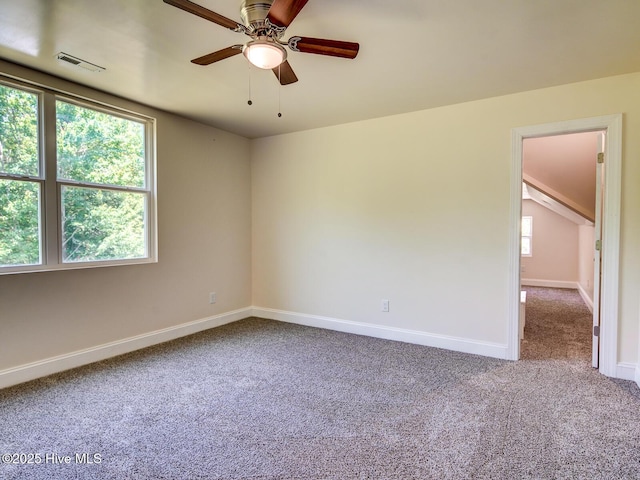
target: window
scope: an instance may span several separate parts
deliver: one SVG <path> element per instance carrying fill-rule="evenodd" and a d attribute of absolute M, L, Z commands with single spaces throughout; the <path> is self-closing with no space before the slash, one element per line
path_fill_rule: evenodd
<path fill-rule="evenodd" d="M 24 85 L 2 82 L 0 86 L 0 273 L 10 273 L 151 262 L 156 260 L 155 198 L 153 145 L 154 121 L 149 118 L 77 99 L 44 89 L 33 89 Z"/>
<path fill-rule="evenodd" d="M 0 264 L 4 266 L 9 265 L 31 265 L 40 264 L 42 260 L 41 235 L 42 220 L 41 216 L 42 190 L 39 136 L 39 97 L 36 93 L 16 89 L 0 84 Z"/>
<path fill-rule="evenodd" d="M 532 216 L 522 216 L 522 229 L 521 252 L 521 256 L 532 256 Z"/>

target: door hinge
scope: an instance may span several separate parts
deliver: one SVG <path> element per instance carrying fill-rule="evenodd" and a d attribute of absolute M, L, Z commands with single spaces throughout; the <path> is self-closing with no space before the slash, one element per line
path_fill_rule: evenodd
<path fill-rule="evenodd" d="M 600 331 L 600 326 L 596 325 L 593 328 L 593 335 L 599 337 Z"/>
<path fill-rule="evenodd" d="M 597 156 L 597 163 L 600 164 L 604 163 L 604 154 L 603 152 L 599 152 Z"/>
<path fill-rule="evenodd" d="M 602 243 L 601 245 L 601 240 L 596 240 L 595 244 L 595 248 L 597 251 L 601 251 Z"/>

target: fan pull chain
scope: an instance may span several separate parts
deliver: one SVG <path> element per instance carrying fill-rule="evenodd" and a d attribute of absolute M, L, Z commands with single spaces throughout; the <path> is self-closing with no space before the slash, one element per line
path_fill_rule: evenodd
<path fill-rule="evenodd" d="M 281 91 L 282 87 L 281 78 L 281 65 L 282 64 L 278 65 L 278 79 L 279 83 L 278 92 L 278 112 L 277 116 L 280 118 L 282 117 L 281 108 Z"/>
<path fill-rule="evenodd" d="M 253 102 L 252 103 L 251 96 L 251 68 L 249 64 L 248 71 L 249 75 L 248 76 L 248 102 L 247 102 L 249 106 L 251 106 Z"/>

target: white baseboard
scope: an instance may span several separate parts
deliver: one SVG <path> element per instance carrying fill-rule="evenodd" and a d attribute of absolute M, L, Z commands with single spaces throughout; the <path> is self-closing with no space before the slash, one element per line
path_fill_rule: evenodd
<path fill-rule="evenodd" d="M 57 356 L 0 371 L 0 389 L 73 368 L 81 366 L 140 349 L 172 340 L 249 317 L 252 312 L 251 307 L 245 308 L 201 319 L 166 328 L 124 339 Z"/>
<path fill-rule="evenodd" d="M 593 301 L 589 296 L 587 293 L 579 283 L 577 283 L 577 288 L 583 300 L 587 306 L 591 313 L 593 313 Z"/>
<path fill-rule="evenodd" d="M 639 382 L 640 378 L 636 364 L 629 363 L 623 362 L 618 362 L 616 370 L 616 378 L 627 380 L 635 381 L 637 383 Z"/>
<path fill-rule="evenodd" d="M 258 307 L 248 307 L 120 340 L 14 367 L 0 371 L 0 389 L 99 361 L 172 340 L 208 329 L 220 326 L 252 316 L 302 325 L 410 343 L 502 359 L 507 359 L 507 345 L 425 332 L 319 316 Z M 634 364 L 621 362 L 616 366 L 616 378 L 634 381 L 640 386 L 640 369 Z"/>
<path fill-rule="evenodd" d="M 253 316 L 290 323 L 368 336 L 378 338 L 416 344 L 433 347 L 503 359 L 507 359 L 507 349 L 506 345 L 431 333 L 339 319 L 258 307 L 253 307 Z"/>
<path fill-rule="evenodd" d="M 578 283 L 570 281 L 547 280 L 541 279 L 533 279 L 521 278 L 521 285 L 531 286 L 538 287 L 561 288 L 572 289 L 578 289 Z"/>

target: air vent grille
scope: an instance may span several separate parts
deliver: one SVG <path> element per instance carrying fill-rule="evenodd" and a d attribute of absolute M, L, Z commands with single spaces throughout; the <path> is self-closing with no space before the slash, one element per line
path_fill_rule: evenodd
<path fill-rule="evenodd" d="M 101 72 L 105 70 L 105 68 L 92 63 L 73 56 L 63 52 L 59 52 L 56 57 L 59 61 L 94 72 Z"/>

